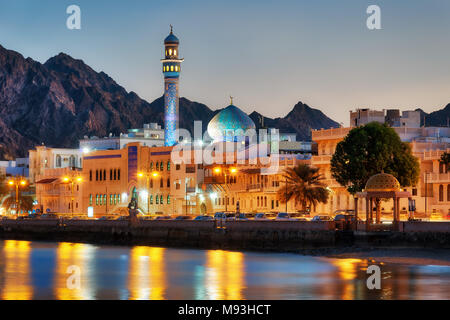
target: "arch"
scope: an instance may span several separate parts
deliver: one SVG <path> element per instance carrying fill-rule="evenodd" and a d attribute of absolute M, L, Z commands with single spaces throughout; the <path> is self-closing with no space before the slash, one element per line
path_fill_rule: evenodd
<path fill-rule="evenodd" d="M 72 167 L 76 167 L 76 159 L 74 155 L 71 155 L 69 159 L 69 166 Z"/>
<path fill-rule="evenodd" d="M 62 160 L 60 155 L 57 155 L 56 158 L 56 165 L 54 165 L 58 168 L 60 168 L 62 165 Z"/>
<path fill-rule="evenodd" d="M 206 215 L 207 209 L 206 204 L 204 203 L 202 203 L 200 207 L 200 210 L 202 215 Z"/>

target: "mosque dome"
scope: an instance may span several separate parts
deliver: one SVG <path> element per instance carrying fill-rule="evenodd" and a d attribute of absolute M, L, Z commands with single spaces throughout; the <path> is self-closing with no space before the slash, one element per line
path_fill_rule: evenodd
<path fill-rule="evenodd" d="M 207 130 L 210 137 L 215 140 L 226 140 L 224 141 L 234 140 L 234 137 L 242 135 L 247 130 L 252 129 L 256 129 L 255 125 L 251 118 L 245 113 L 237 107 L 231 104 L 213 117 L 213 119 L 209 122 Z"/>
<path fill-rule="evenodd" d="M 400 191 L 400 184 L 396 178 L 393 175 L 385 173 L 380 173 L 370 177 L 366 184 L 365 189 L 366 192 L 371 192 L 369 191 L 375 192 L 396 191 Z"/>

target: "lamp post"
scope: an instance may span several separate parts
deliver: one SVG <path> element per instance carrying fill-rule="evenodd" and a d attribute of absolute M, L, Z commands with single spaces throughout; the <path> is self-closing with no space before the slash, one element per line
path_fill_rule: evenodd
<path fill-rule="evenodd" d="M 71 205 L 72 217 L 74 213 L 74 185 L 77 181 L 77 183 L 81 183 L 83 181 L 81 177 L 75 174 L 71 174 L 70 176 L 65 176 L 62 181 L 67 184 L 69 184 L 70 182 L 71 188 Z"/>
<path fill-rule="evenodd" d="M 231 174 L 237 174 L 238 170 L 237 168 L 233 167 L 231 168 L 227 168 L 224 171 L 223 169 L 225 181 L 225 186 L 227 186 L 227 169 L 230 173 Z M 225 194 L 225 212 L 227 212 L 227 208 L 228 200 L 227 194 Z M 222 172 L 222 170 L 220 167 L 216 167 L 214 170 L 215 173 L 218 174 Z"/>
<path fill-rule="evenodd" d="M 15 188 L 15 197 L 16 211 L 17 216 L 19 212 L 19 188 L 21 187 L 25 187 L 28 183 L 28 181 L 24 178 L 20 176 L 16 177 L 14 177 L 9 180 L 8 181 L 8 185 L 12 187 L 14 186 Z"/>
<path fill-rule="evenodd" d="M 155 171 L 151 172 L 148 169 L 147 171 L 141 172 L 138 173 L 138 178 L 146 178 L 147 199 L 147 215 L 150 215 L 150 179 L 153 178 L 157 178 L 159 175 L 159 173 Z"/>

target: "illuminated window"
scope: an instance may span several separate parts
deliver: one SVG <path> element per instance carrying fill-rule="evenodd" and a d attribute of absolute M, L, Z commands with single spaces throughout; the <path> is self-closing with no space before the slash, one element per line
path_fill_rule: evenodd
<path fill-rule="evenodd" d="M 163 195 L 161 195 L 160 198 L 160 204 L 163 204 Z"/>
<path fill-rule="evenodd" d="M 110 194 L 110 205 L 113 205 L 114 201 L 114 199 L 113 194 Z"/>
<path fill-rule="evenodd" d="M 94 195 L 90 194 L 89 199 L 89 205 L 92 205 L 93 201 L 93 196 Z"/>
<path fill-rule="evenodd" d="M 164 163 L 163 160 L 160 164 L 160 171 L 164 171 Z"/>
<path fill-rule="evenodd" d="M 153 195 L 150 195 L 150 204 L 153 204 Z"/>
<path fill-rule="evenodd" d="M 175 71 L 179 72 L 178 71 L 178 66 L 175 66 Z"/>
<path fill-rule="evenodd" d="M 169 55 L 172 55 L 172 49 L 169 49 Z"/>
<path fill-rule="evenodd" d="M 170 204 L 170 195 L 168 195 L 167 198 L 167 204 Z"/>
<path fill-rule="evenodd" d="M 177 55 L 177 50 L 175 49 L 174 51 L 174 55 Z"/>
<path fill-rule="evenodd" d="M 170 161 L 168 161 L 167 166 L 167 171 L 170 171 Z"/>
<path fill-rule="evenodd" d="M 165 72 L 166 71 L 166 67 L 164 66 L 163 68 L 163 72 Z"/>
<path fill-rule="evenodd" d="M 159 198 L 157 194 L 155 197 L 155 203 L 158 204 L 159 204 Z"/>
<path fill-rule="evenodd" d="M 105 206 L 107 203 L 107 195 L 105 194 L 103 196 L 103 200 Z"/>
<path fill-rule="evenodd" d="M 151 162 L 150 165 L 150 170 L 153 171 L 153 162 Z"/>
<path fill-rule="evenodd" d="M 120 203 L 121 199 L 121 195 L 119 194 L 117 195 L 118 203 Z"/>
<path fill-rule="evenodd" d="M 174 67 L 173 64 L 170 68 L 171 71 L 174 71 Z"/>

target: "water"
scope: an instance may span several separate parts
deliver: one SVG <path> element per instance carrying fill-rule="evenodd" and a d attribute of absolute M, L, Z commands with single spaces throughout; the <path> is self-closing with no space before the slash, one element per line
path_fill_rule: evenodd
<path fill-rule="evenodd" d="M 99 246 L 87 244 L 30 242 L 9 240 L 0 242 L 0 299 L 213 299 L 450 299 L 450 266 L 424 266 L 381 263 L 382 285 L 382 290 L 368 290 L 366 286 L 368 260 L 362 259 L 336 259 L 288 254 L 178 249 L 139 246 L 128 247 Z M 72 265 L 80 270 L 80 286 L 69 290 L 68 285 L 76 285 L 69 272 Z"/>

